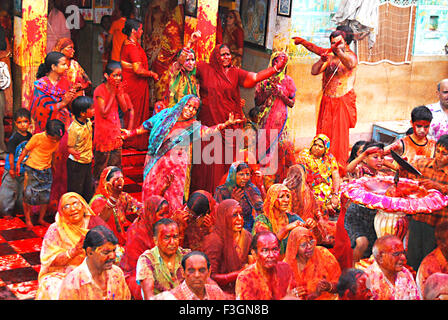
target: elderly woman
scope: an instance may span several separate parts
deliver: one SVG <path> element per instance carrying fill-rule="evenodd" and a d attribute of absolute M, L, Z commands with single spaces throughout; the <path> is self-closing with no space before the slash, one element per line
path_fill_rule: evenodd
<path fill-rule="evenodd" d="M 227 122 L 211 127 L 206 127 L 196 120 L 196 115 L 200 107 L 201 101 L 197 96 L 191 95 L 186 95 L 173 107 L 162 110 L 146 121 L 138 128 L 129 132 L 125 131 L 124 139 L 145 133 L 150 131 L 148 150 L 143 174 L 144 178 L 142 195 L 144 200 L 152 195 L 160 193 L 160 189 L 166 184 L 166 177 L 173 175 L 175 177 L 163 196 L 169 201 L 172 211 L 182 208 L 184 202 L 189 196 L 191 177 L 192 151 L 193 140 L 197 140 L 216 133 L 231 125 L 242 122 L 244 120 L 234 118 L 233 113 L 229 114 Z"/>
<path fill-rule="evenodd" d="M 306 182 L 306 173 L 303 165 L 293 165 L 288 169 L 286 178 L 282 183 L 291 190 L 292 204 L 292 212 L 296 213 L 305 221 L 312 219 L 317 222 L 317 227 L 319 231 L 319 235 L 317 239 L 319 245 L 325 245 L 329 246 L 333 245 L 335 239 L 334 238 L 336 230 L 336 222 L 330 220 L 319 211 L 313 192 Z"/>
<path fill-rule="evenodd" d="M 55 217 L 55 221 L 48 229 L 44 237 L 40 254 L 41 266 L 38 279 L 39 285 L 36 295 L 36 300 L 57 300 L 59 296 L 59 290 L 63 280 L 68 273 L 83 262 L 85 255 L 83 248 L 83 242 L 88 230 L 98 225 L 105 225 L 104 221 L 95 215 L 83 198 L 78 193 L 70 192 L 63 195 L 59 202 L 59 207 Z"/>
<path fill-rule="evenodd" d="M 317 201 L 323 213 L 332 213 L 340 207 L 339 189 L 340 185 L 340 178 L 338 164 L 335 157 L 329 152 L 330 148 L 330 141 L 328 137 L 322 133 L 313 138 L 310 149 L 303 149 L 298 156 L 297 163 L 301 164 L 306 168 L 307 182 L 311 187 L 314 192 Z"/>
<path fill-rule="evenodd" d="M 290 234 L 284 261 L 288 263 L 292 269 L 297 286 L 293 291 L 297 296 L 307 300 L 337 300 L 337 283 L 341 274 L 339 264 L 335 257 L 325 247 L 316 246 L 316 240 L 311 230 L 301 227 L 296 227 Z"/>
<path fill-rule="evenodd" d="M 73 87 L 78 92 L 77 95 L 85 95 L 85 90 L 91 87 L 91 82 L 88 76 L 84 70 L 78 62 L 74 58 L 75 51 L 74 48 L 74 44 L 72 40 L 68 38 L 60 38 L 52 50 L 62 53 L 67 58 L 67 62 L 68 68 L 65 73 L 66 78 L 70 84 L 70 87 Z"/>
<path fill-rule="evenodd" d="M 275 233 L 281 242 L 281 249 L 280 253 L 284 254 L 288 240 L 288 237 L 291 230 L 298 226 L 305 226 L 311 228 L 316 228 L 316 222 L 311 219 L 309 219 L 305 222 L 300 216 L 292 212 L 291 192 L 287 187 L 282 184 L 273 184 L 268 190 L 265 202 L 264 203 L 264 213 L 257 216 L 255 222 L 252 234 L 255 234 L 261 231 L 270 231 Z"/>
<path fill-rule="evenodd" d="M 182 209 L 179 209 L 174 212 L 172 219 L 176 221 L 179 227 L 179 245 L 184 248 L 188 248 L 195 251 L 202 251 L 204 238 L 211 232 L 216 216 L 215 212 L 216 208 L 216 202 L 211 194 L 202 190 L 198 190 L 191 194 L 187 202 Z"/>
<path fill-rule="evenodd" d="M 212 273 L 211 278 L 216 281 L 223 291 L 234 297 L 235 293 L 235 283 L 239 274 L 248 263 L 248 258 L 252 236 L 243 226 L 242 208 L 237 200 L 231 199 L 226 199 L 218 205 L 215 225 L 213 231 L 205 238 L 203 250 L 210 259 Z"/>
<path fill-rule="evenodd" d="M 260 190 L 251 181 L 251 170 L 248 164 L 244 162 L 238 161 L 232 164 L 224 184 L 217 187 L 214 196 L 215 200 L 219 203 L 226 199 L 234 199 L 239 202 L 243 210 L 242 215 L 244 219 L 244 228 L 250 232 L 252 232 L 255 217 L 263 213 L 263 199 Z"/>
<path fill-rule="evenodd" d="M 105 221 L 117 237 L 119 241 L 119 246 L 124 246 L 126 242 L 126 228 L 132 223 L 127 219 L 127 215 L 132 214 L 140 215 L 142 210 L 143 205 L 129 194 L 123 191 L 124 183 L 124 179 L 123 174 L 120 168 L 114 166 L 110 166 L 105 168 L 101 174 L 98 186 L 90 202 L 90 205 L 93 211 Z"/>

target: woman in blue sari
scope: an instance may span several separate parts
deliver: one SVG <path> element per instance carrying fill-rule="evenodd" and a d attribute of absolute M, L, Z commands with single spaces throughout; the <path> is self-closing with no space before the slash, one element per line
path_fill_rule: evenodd
<path fill-rule="evenodd" d="M 161 190 L 167 187 L 164 196 L 168 201 L 172 212 L 182 208 L 188 198 L 191 178 L 190 174 L 192 161 L 192 142 L 200 139 L 224 129 L 228 126 L 242 122 L 242 119 L 234 119 L 233 113 L 229 115 L 229 119 L 224 123 L 209 128 L 200 124 L 196 119 L 196 115 L 200 106 L 200 99 L 194 95 L 186 95 L 173 107 L 162 110 L 146 121 L 138 128 L 131 131 L 124 130 L 124 139 L 146 132 L 150 134 L 147 154 L 143 174 L 144 180 L 142 190 L 142 202 L 152 195 L 159 195 Z"/>
<path fill-rule="evenodd" d="M 246 162 L 238 161 L 232 164 L 229 170 L 225 183 L 217 187 L 215 191 L 214 197 L 217 203 L 219 203 L 227 199 L 234 199 L 239 202 L 243 210 L 242 215 L 244 219 L 244 228 L 250 232 L 252 232 L 255 217 L 263 213 L 263 199 L 260 191 L 250 180 L 251 173 L 249 165 Z"/>

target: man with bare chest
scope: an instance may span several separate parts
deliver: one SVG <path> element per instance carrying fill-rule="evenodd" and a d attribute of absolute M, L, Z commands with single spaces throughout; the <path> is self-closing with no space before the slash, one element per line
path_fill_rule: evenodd
<path fill-rule="evenodd" d="M 327 50 L 321 54 L 321 58 L 312 66 L 311 75 L 318 75 L 323 73 L 322 84 L 322 97 L 317 122 L 317 134 L 323 133 L 329 137 L 331 142 L 330 147 L 330 151 L 336 158 L 340 164 L 345 164 L 348 158 L 349 146 L 349 129 L 354 128 L 357 120 L 356 99 L 356 95 L 354 91 L 354 86 L 356 75 L 356 68 L 358 63 L 356 54 L 351 51 L 345 40 L 345 32 L 337 30 L 330 34 L 331 50 Z"/>

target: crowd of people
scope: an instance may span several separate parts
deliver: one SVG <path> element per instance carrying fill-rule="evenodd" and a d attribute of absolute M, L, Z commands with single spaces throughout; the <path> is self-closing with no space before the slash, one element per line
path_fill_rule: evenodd
<path fill-rule="evenodd" d="M 0 208 L 5 218 L 10 218 L 23 206 L 27 228 L 33 228 L 33 215 L 38 212 L 38 223 L 48 228 L 42 243 L 39 283 L 36 299 L 127 300 L 412 300 L 448 298 L 448 207 L 429 214 L 416 212 L 403 218 L 397 232 L 380 236 L 373 225 L 377 211 L 352 201 L 341 193 L 341 185 L 362 177 L 392 176 L 398 171 L 402 177 L 418 179 L 421 186 L 448 195 L 448 79 L 439 82 L 440 105 L 415 107 L 412 111 L 410 134 L 387 146 L 377 141 L 360 141 L 349 148 L 348 130 L 356 125 L 356 95 L 354 89 L 357 59 L 350 47 L 354 32 L 344 27 L 330 33 L 330 48 L 320 48 L 297 36 L 294 41 L 321 56 L 309 71 L 315 76 L 323 73 L 322 94 L 315 137 L 307 148 L 297 149 L 288 135 L 288 109 L 295 106 L 296 85 L 287 73 L 288 55 L 284 52 L 274 52 L 266 69 L 253 73 L 242 68 L 241 21 L 237 11 L 231 11 L 208 62 L 197 61 L 194 46 L 202 34 L 195 32 L 187 44 L 178 46 L 173 38 L 171 48 L 159 44 L 178 33 L 180 5 L 169 9 L 169 3 L 150 6 L 144 23 L 134 18 L 128 2 L 123 0 L 119 15 L 111 22 L 104 19 L 102 41 L 104 82 L 95 88 L 75 58 L 75 45 L 69 37 L 57 38 L 39 69 L 30 106 L 14 112 L 15 131 L 7 143 L 6 166 L 0 189 Z M 121 161 L 123 148 L 146 150 L 141 202 L 126 193 Z M 389 156 L 393 149 L 422 173 L 418 177 L 405 173 Z M 255 88 L 254 107 L 246 116 L 240 87 Z M 51 213 L 51 203 L 57 203 L 53 223 L 45 221 Z"/>

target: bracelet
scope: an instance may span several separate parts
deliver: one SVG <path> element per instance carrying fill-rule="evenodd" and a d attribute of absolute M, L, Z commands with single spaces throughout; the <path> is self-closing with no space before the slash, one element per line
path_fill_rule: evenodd
<path fill-rule="evenodd" d="M 106 205 L 110 208 L 115 208 L 115 207 L 117 203 L 117 199 L 113 198 L 114 197 L 109 197 L 106 203 Z"/>
<path fill-rule="evenodd" d="M 276 72 L 279 73 L 279 70 L 278 70 L 276 65 L 273 66 L 273 67 Z"/>
<path fill-rule="evenodd" d="M 67 258 L 70 260 L 72 259 L 72 256 L 71 256 L 69 251 L 71 250 L 67 250 L 66 253 Z"/>

